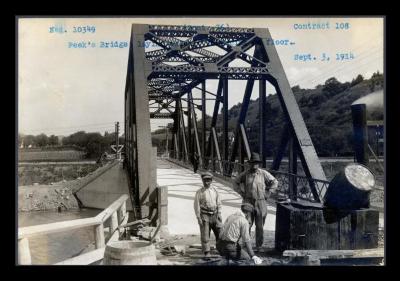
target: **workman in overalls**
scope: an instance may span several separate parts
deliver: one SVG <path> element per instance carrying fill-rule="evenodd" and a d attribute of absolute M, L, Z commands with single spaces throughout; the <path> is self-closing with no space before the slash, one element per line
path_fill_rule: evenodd
<path fill-rule="evenodd" d="M 222 226 L 221 205 L 220 197 L 217 191 L 211 184 L 213 177 L 212 173 L 206 172 L 201 175 L 203 183 L 203 187 L 199 189 L 196 193 L 194 201 L 194 206 L 195 214 L 197 218 L 200 229 L 202 249 L 204 253 L 206 259 L 210 257 L 210 233 L 212 229 L 216 239 L 218 242 L 220 230 Z"/>
<path fill-rule="evenodd" d="M 243 210 L 249 223 L 249 230 L 255 222 L 256 230 L 256 246 L 255 251 L 259 251 L 263 243 L 264 238 L 263 235 L 263 229 L 267 213 L 267 205 L 266 201 L 272 192 L 276 190 L 278 186 L 278 182 L 275 177 L 265 170 L 258 168 L 261 162 L 259 154 L 253 152 L 250 159 L 247 163 L 250 165 L 249 169 L 238 175 L 234 180 L 234 188 L 243 198 Z M 243 184 L 243 188 L 241 188 L 241 184 Z"/>

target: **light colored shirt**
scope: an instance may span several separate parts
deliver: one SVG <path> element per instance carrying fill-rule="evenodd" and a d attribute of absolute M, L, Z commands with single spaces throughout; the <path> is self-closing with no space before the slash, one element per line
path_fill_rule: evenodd
<path fill-rule="evenodd" d="M 254 172 L 246 171 L 242 173 L 233 180 L 239 187 L 241 183 L 244 183 L 244 190 L 238 190 L 242 197 L 246 199 L 267 199 L 267 193 L 278 188 L 278 182 L 275 177 L 270 174 L 269 172 L 262 169 L 258 169 Z"/>
<path fill-rule="evenodd" d="M 221 211 L 221 203 L 218 192 L 217 191 L 214 187 L 210 186 L 209 188 L 202 187 L 196 192 L 194 200 L 194 207 L 195 213 L 197 218 L 200 218 L 200 214 L 202 209 L 204 210 L 215 211 L 218 213 L 222 212 Z"/>
<path fill-rule="evenodd" d="M 249 242 L 251 240 L 249 232 L 249 224 L 246 218 L 242 212 L 240 211 L 239 211 L 231 215 L 226 219 L 220 234 L 220 239 L 225 241 L 229 241 L 237 243 L 241 238 L 243 243 Z"/>

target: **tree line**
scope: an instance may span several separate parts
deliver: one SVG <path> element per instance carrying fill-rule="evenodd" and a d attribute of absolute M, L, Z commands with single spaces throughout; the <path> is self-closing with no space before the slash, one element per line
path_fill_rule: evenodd
<path fill-rule="evenodd" d="M 111 152 L 110 146 L 115 143 L 115 132 L 111 133 L 105 132 L 103 135 L 98 132 L 91 132 L 79 131 L 68 136 L 60 138 L 54 135 L 47 136 L 46 134 L 42 133 L 38 135 L 25 135 L 20 133 L 18 136 L 18 146 L 21 148 L 40 148 L 45 150 L 48 149 L 62 149 L 68 147 L 85 151 L 87 158 L 99 158 L 103 152 Z M 124 137 L 120 135 L 119 140 L 120 145 L 124 143 Z"/>
<path fill-rule="evenodd" d="M 353 156 L 353 133 L 351 111 L 351 104 L 356 100 L 373 92 L 383 88 L 383 74 L 376 71 L 369 79 L 365 79 L 362 75 L 358 75 L 350 81 L 342 83 L 334 77 L 327 79 L 324 84 L 318 85 L 313 89 L 304 89 L 297 85 L 291 88 L 295 97 L 318 155 L 324 157 L 347 156 Z M 275 155 L 279 146 L 282 133 L 282 126 L 286 121 L 277 94 L 267 96 L 266 112 L 267 118 L 266 128 L 267 134 L 266 138 L 267 156 L 271 157 Z M 250 101 L 245 122 L 248 138 L 252 151 L 259 152 L 259 103 L 258 99 Z M 242 103 L 238 103 L 228 110 L 228 132 L 234 132 Z M 159 129 L 152 133 L 154 145 L 158 145 L 160 150 L 164 150 L 165 144 L 165 129 Z M 383 109 L 376 109 L 367 112 L 367 120 L 383 120 Z M 216 127 L 217 133 L 222 130 L 222 114 L 218 114 Z M 201 136 L 201 128 L 202 119 L 198 120 L 199 135 Z M 211 116 L 206 117 L 207 129 L 210 125 Z M 222 148 L 222 138 L 219 138 L 220 146 Z"/>

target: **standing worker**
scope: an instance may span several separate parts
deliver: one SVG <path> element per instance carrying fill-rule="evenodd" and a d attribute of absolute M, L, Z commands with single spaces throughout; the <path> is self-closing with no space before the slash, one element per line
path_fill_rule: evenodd
<path fill-rule="evenodd" d="M 196 173 L 198 169 L 199 161 L 199 157 L 197 153 L 195 152 L 194 151 L 193 158 L 193 165 L 194 173 Z"/>
<path fill-rule="evenodd" d="M 224 224 L 220 234 L 220 238 L 217 242 L 217 249 L 221 256 L 223 256 L 229 260 L 231 259 L 236 260 L 248 260 L 252 259 L 255 264 L 261 264 L 263 260 L 254 255 L 251 244 L 250 231 L 249 232 L 250 227 L 245 215 L 246 206 L 242 204 L 241 210 L 229 216 L 226 220 Z M 244 247 L 244 250 L 239 243 L 241 239 Z"/>
<path fill-rule="evenodd" d="M 205 257 L 207 260 L 210 256 L 210 233 L 212 229 L 216 239 L 218 241 L 219 237 L 219 233 L 222 226 L 221 203 L 218 192 L 215 188 L 211 186 L 213 175 L 208 172 L 202 174 L 203 187 L 199 189 L 196 193 L 194 201 L 194 206 L 195 214 L 197 218 L 200 229 L 202 248 Z"/>
<path fill-rule="evenodd" d="M 263 243 L 264 238 L 263 235 L 263 229 L 267 213 L 267 205 L 266 201 L 269 197 L 272 191 L 276 190 L 278 186 L 278 181 L 268 172 L 259 168 L 260 160 L 259 154 L 253 152 L 250 159 L 247 163 L 250 165 L 249 169 L 245 171 L 236 177 L 233 182 L 236 187 L 235 189 L 240 193 L 243 198 L 244 212 L 249 223 L 249 229 L 251 229 L 254 221 L 256 228 L 256 251 L 259 251 Z M 244 184 L 244 190 L 240 188 L 240 184 Z"/>

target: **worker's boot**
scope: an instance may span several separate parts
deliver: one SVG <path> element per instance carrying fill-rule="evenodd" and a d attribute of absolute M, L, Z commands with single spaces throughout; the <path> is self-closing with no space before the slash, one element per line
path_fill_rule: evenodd
<path fill-rule="evenodd" d="M 256 246 L 253 251 L 257 253 L 259 253 L 263 252 L 263 250 L 262 246 Z"/>
<path fill-rule="evenodd" d="M 204 260 L 210 260 L 211 256 L 209 251 L 205 251 L 207 252 L 204 252 Z"/>

